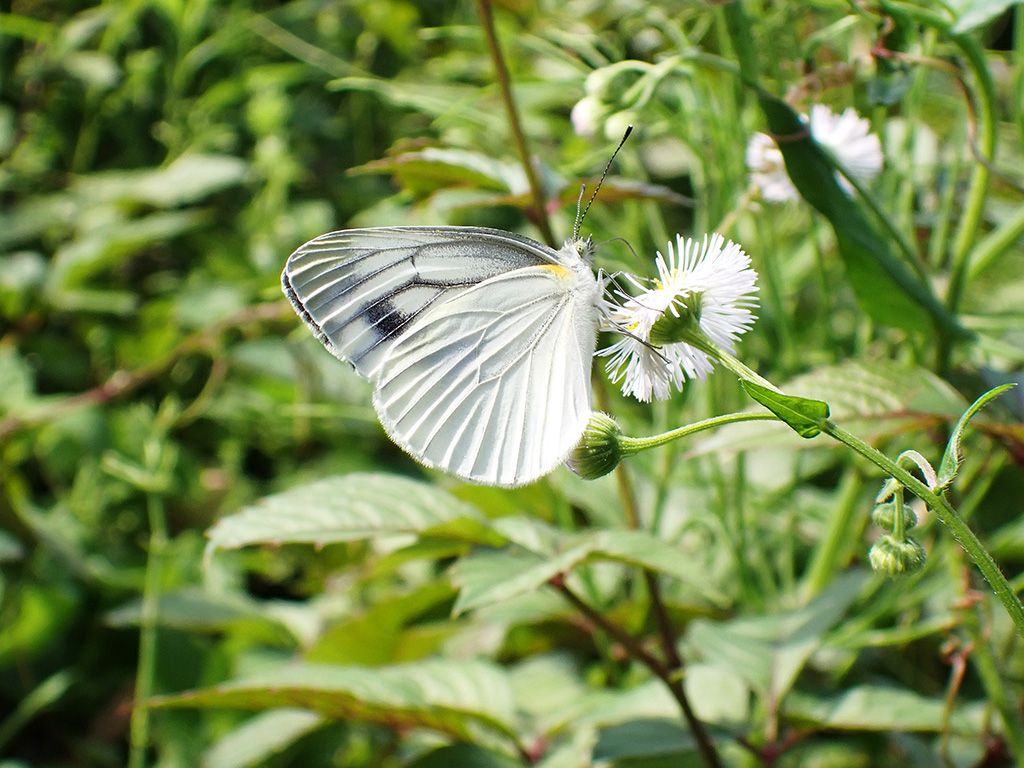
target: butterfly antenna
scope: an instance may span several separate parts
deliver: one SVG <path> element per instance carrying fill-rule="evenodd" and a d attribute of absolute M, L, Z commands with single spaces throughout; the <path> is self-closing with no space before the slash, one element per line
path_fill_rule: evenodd
<path fill-rule="evenodd" d="M 631 123 L 626 129 L 623 136 L 608 162 L 599 180 L 594 192 L 582 213 L 579 213 L 579 204 L 582 200 L 583 194 L 582 188 L 578 203 L 576 223 L 574 229 L 574 238 L 578 238 L 583 219 L 585 218 L 605 179 L 615 158 L 634 128 Z"/>

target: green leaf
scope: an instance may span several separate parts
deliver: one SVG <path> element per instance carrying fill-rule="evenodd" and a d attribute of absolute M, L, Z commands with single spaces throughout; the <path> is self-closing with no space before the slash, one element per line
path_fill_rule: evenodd
<path fill-rule="evenodd" d="M 522 768 L 523 763 L 505 754 L 493 751 L 474 744 L 457 744 L 439 748 L 425 754 L 406 764 L 404 768 Z"/>
<path fill-rule="evenodd" d="M 488 736 L 515 739 L 514 706 L 507 676 L 497 665 L 479 660 L 431 660 L 418 663 L 388 667 L 366 667 L 317 664 L 297 664 L 242 680 L 194 691 L 154 698 L 149 705 L 160 708 L 268 709 L 282 707 L 301 707 L 333 720 L 355 720 L 399 729 L 428 728 L 460 740 L 475 741 Z"/>
<path fill-rule="evenodd" d="M 950 385 L 927 370 L 891 361 L 871 359 L 849 361 L 840 365 L 818 368 L 781 385 L 789 394 L 828 401 L 832 418 L 841 422 L 845 428 L 864 437 L 895 433 L 954 421 L 964 410 L 966 402 Z M 714 435 L 698 443 L 692 450 L 693 454 L 727 451 L 762 450 L 773 448 L 803 447 L 809 445 L 786 425 L 768 420 L 729 425 L 718 429 Z"/>
<path fill-rule="evenodd" d="M 22 559 L 24 555 L 24 547 L 20 541 L 12 535 L 4 530 L 0 529 L 0 564 L 4 563 L 13 562 Z"/>
<path fill-rule="evenodd" d="M 244 632 L 252 639 L 276 645 L 295 645 L 296 639 L 283 623 L 276 621 L 267 607 L 247 601 L 240 597 L 215 596 L 194 588 L 160 595 L 156 620 L 161 626 L 172 627 L 194 633 L 222 633 L 231 631 Z M 142 620 L 142 598 L 137 598 L 107 613 L 105 619 L 110 626 L 119 627 L 138 625 Z"/>
<path fill-rule="evenodd" d="M 834 698 L 821 698 L 795 691 L 787 701 L 784 710 L 787 717 L 821 728 L 866 731 L 901 731 L 942 732 L 946 730 L 946 702 L 940 697 L 927 697 L 911 690 L 881 685 L 866 684 L 853 687 Z M 974 735 L 981 734 L 986 716 L 986 705 L 979 702 L 956 706 L 949 718 L 948 727 L 950 732 Z"/>
<path fill-rule="evenodd" d="M 956 19 L 949 31 L 953 34 L 959 34 L 971 31 L 983 26 L 996 18 L 1012 7 L 1021 4 L 1021 0 L 946 0 L 945 5 L 953 11 Z"/>
<path fill-rule="evenodd" d="M 437 148 L 427 148 L 416 152 L 408 152 L 368 163 L 349 170 L 350 174 L 369 173 L 393 173 L 404 187 L 422 193 L 457 185 L 478 187 L 517 194 L 525 194 L 528 190 L 528 184 L 524 172 L 519 164 L 501 162 L 479 153 L 459 149 Z"/>
<path fill-rule="evenodd" d="M 743 617 L 724 622 L 697 619 L 691 627 L 687 640 L 703 657 L 740 675 L 763 696 L 772 701 L 781 701 L 789 692 L 814 652 L 822 646 L 826 635 L 843 617 L 847 609 L 861 592 L 870 575 L 860 571 L 852 571 L 841 576 L 808 604 L 795 610 L 769 616 Z"/>
<path fill-rule="evenodd" d="M 418 655 L 401 655 L 403 650 L 410 652 L 409 644 L 415 632 L 408 629 L 419 618 L 432 610 L 444 616 L 444 609 L 455 597 L 450 584 L 434 581 L 410 592 L 391 597 L 380 596 L 362 613 L 344 618 L 322 633 L 304 655 L 308 662 L 322 663 L 381 665 L 423 656 L 437 648 L 420 649 Z M 451 627 L 449 634 L 454 630 L 454 622 Z"/>
<path fill-rule="evenodd" d="M 261 765 L 280 753 L 298 739 L 323 725 L 325 721 L 321 715 L 307 710 L 292 708 L 281 708 L 258 714 L 247 720 L 241 725 L 220 738 L 203 755 L 202 768 L 244 768 Z"/>
<path fill-rule="evenodd" d="M 741 380 L 741 384 L 750 396 L 780 418 L 803 438 L 811 438 L 819 434 L 821 430 L 820 426 L 829 416 L 830 412 L 828 404 L 822 401 L 783 394 L 748 380 Z"/>
<path fill-rule="evenodd" d="M 165 167 L 136 170 L 99 172 L 82 178 L 72 187 L 72 191 L 91 206 L 101 203 L 118 203 L 131 202 L 144 203 L 159 208 L 169 208 L 199 202 L 214 193 L 241 184 L 247 172 L 247 164 L 243 159 L 228 155 L 190 153 L 181 156 Z"/>
<path fill-rule="evenodd" d="M 695 765 L 701 762 L 695 741 L 683 723 L 675 720 L 657 719 L 640 719 L 601 729 L 593 753 L 594 761 L 602 764 L 607 762 L 617 766 L 624 761 L 642 759 L 644 766 Z"/>
<path fill-rule="evenodd" d="M 967 335 L 929 288 L 916 277 L 905 263 L 897 258 L 863 211 L 861 204 L 847 195 L 835 178 L 836 169 L 834 161 L 811 137 L 806 125 L 792 108 L 782 100 L 762 91 L 758 98 L 772 134 L 780 138 L 778 145 L 785 162 L 787 172 L 802 197 L 828 219 L 834 230 L 850 283 L 863 309 L 878 322 L 894 327 L 925 332 L 932 330 L 932 323 L 961 338 Z"/>
<path fill-rule="evenodd" d="M 975 414 L 990 401 L 1004 392 L 1017 385 L 1010 383 L 995 388 L 985 393 L 974 402 L 960 418 L 950 437 L 939 468 L 937 489 L 941 490 L 947 488 L 953 480 L 958 472 L 961 459 L 961 445 L 962 435 L 968 424 Z"/>
<path fill-rule="evenodd" d="M 32 369 L 13 345 L 1 345 L 0 350 L 0 416 L 7 414 L 17 414 L 22 416 L 27 413 L 36 399 Z"/>
<path fill-rule="evenodd" d="M 538 539 L 519 538 L 503 526 L 503 531 L 512 539 L 518 539 L 521 545 L 498 552 L 482 552 L 462 558 L 451 569 L 453 583 L 461 590 L 453 611 L 458 613 L 508 599 L 540 588 L 557 575 L 568 573 L 584 563 L 596 560 L 610 560 L 648 569 L 677 579 L 691 586 L 706 599 L 714 603 L 724 604 L 726 598 L 708 583 L 706 572 L 677 548 L 646 532 L 619 530 L 591 531 L 561 539 L 555 548 L 549 549 Z M 533 545 L 537 549 L 527 549 L 522 542 Z"/>
<path fill-rule="evenodd" d="M 233 515 L 219 520 L 208 532 L 209 550 L 230 549 L 256 544 L 308 543 L 323 544 L 402 534 L 427 534 L 439 538 L 450 538 L 484 544 L 501 545 L 505 540 L 488 529 L 486 519 L 475 509 L 433 485 L 386 473 L 355 473 L 350 475 L 328 478 L 265 498 Z"/>

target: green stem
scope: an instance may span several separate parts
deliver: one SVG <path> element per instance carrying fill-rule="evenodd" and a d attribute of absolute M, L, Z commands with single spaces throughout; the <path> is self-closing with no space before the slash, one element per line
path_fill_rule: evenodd
<path fill-rule="evenodd" d="M 734 54 L 739 66 L 740 78 L 749 85 L 756 86 L 760 83 L 760 74 L 758 56 L 758 49 L 742 6 L 741 0 L 732 0 L 722 5 L 722 12 L 729 38 L 732 44 Z"/>
<path fill-rule="evenodd" d="M 869 460 L 921 499 L 931 508 L 978 568 L 1006 610 L 1020 635 L 1024 638 L 1024 607 L 994 560 L 973 532 L 948 502 L 891 459 L 859 438 L 844 430 L 826 418 L 819 423 L 821 431 L 846 445 Z"/>
<path fill-rule="evenodd" d="M 861 507 L 861 493 L 864 483 L 861 473 L 853 468 L 849 468 L 840 480 L 836 507 L 829 516 L 829 526 L 825 535 L 814 551 L 804 579 L 803 589 L 806 596 L 811 597 L 820 593 L 840 569 L 848 555 L 849 542 L 853 539 L 853 526 Z"/>
<path fill-rule="evenodd" d="M 982 221 L 991 165 L 995 155 L 996 143 L 996 114 L 997 95 L 994 81 L 985 61 L 984 49 L 971 34 L 953 32 L 949 18 L 920 7 L 898 2 L 898 7 L 916 22 L 932 27 L 960 49 L 975 77 L 978 87 L 975 141 L 980 157 L 973 170 L 969 187 L 952 247 L 952 265 L 945 304 L 953 315 L 958 312 L 967 280 L 971 272 L 970 265 L 973 248 Z M 937 367 L 941 371 L 947 367 L 951 348 L 950 338 L 942 336 L 937 351 Z M 968 108 L 973 109 L 973 105 L 968 91 Z"/>
<path fill-rule="evenodd" d="M 531 192 L 535 213 L 534 220 L 547 244 L 552 247 L 557 247 L 547 214 L 545 197 L 522 129 L 518 112 L 511 89 L 511 79 L 496 36 L 490 0 L 477 0 L 477 6 L 490 53 L 495 69 L 496 77 L 505 107 L 513 137 Z"/>
<path fill-rule="evenodd" d="M 144 768 L 146 761 L 146 752 L 149 742 L 149 710 L 147 702 L 153 695 L 156 657 L 156 638 L 163 565 L 163 557 L 167 542 L 166 517 L 162 499 L 153 492 L 146 496 L 150 530 L 149 547 L 145 575 L 140 625 L 140 644 L 133 710 L 131 714 L 129 768 Z"/>
<path fill-rule="evenodd" d="M 769 420 L 778 421 L 778 417 L 770 413 L 754 412 L 756 413 L 736 413 L 713 417 L 680 427 L 658 435 L 642 437 L 619 436 L 619 442 L 624 456 L 628 456 L 636 453 L 666 444 L 678 439 L 700 432 L 720 427 L 728 424 L 749 421 Z"/>
<path fill-rule="evenodd" d="M 828 419 L 816 419 L 807 414 L 803 414 L 817 425 L 820 430 L 859 453 L 924 501 L 935 513 L 979 569 L 1009 615 L 1020 635 L 1024 638 L 1024 607 L 994 560 L 973 532 L 945 498 L 931 489 L 894 461 L 859 438 L 846 431 Z M 685 329 L 687 342 L 701 349 L 741 377 L 779 391 L 707 338 L 699 339 L 702 333 L 695 322 Z"/>

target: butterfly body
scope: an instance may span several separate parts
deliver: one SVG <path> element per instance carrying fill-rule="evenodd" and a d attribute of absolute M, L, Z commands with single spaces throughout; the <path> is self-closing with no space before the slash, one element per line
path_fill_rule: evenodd
<path fill-rule="evenodd" d="M 289 259 L 281 278 L 284 290 L 299 315 L 335 356 L 348 362 L 374 386 L 374 407 L 389 437 L 424 464 L 478 483 L 513 487 L 532 482 L 561 464 L 578 441 L 590 417 L 590 370 L 600 315 L 601 288 L 590 267 L 591 243 L 574 238 L 557 251 L 525 237 L 500 230 L 465 227 L 388 227 L 331 232 L 302 245 Z"/>

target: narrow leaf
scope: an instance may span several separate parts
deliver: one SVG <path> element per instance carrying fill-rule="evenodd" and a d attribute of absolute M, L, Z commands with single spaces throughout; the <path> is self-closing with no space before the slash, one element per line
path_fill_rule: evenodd
<path fill-rule="evenodd" d="M 829 406 L 824 402 L 780 393 L 750 381 L 742 380 L 741 384 L 750 396 L 781 419 L 802 437 L 811 438 L 819 434 L 821 425 L 829 416 Z"/>
<path fill-rule="evenodd" d="M 967 335 L 929 288 L 914 275 L 906 264 L 894 255 L 887 242 L 868 219 L 861 205 L 844 192 L 835 177 L 836 167 L 829 155 L 814 141 L 801 117 L 785 102 L 766 92 L 760 92 L 759 99 L 770 130 L 776 137 L 790 178 L 802 197 L 828 219 L 834 230 L 850 283 L 863 309 L 874 319 L 889 326 L 918 331 L 929 331 L 933 324 L 960 338 Z"/>
<path fill-rule="evenodd" d="M 258 714 L 222 737 L 203 755 L 202 768 L 246 768 L 250 766 L 264 765 L 270 759 L 284 750 L 298 739 L 323 725 L 325 719 L 314 712 L 293 708 L 281 708 Z"/>
<path fill-rule="evenodd" d="M 939 467 L 938 488 L 940 490 L 947 488 L 955 477 L 958 471 L 961 459 L 961 447 L 962 435 L 968 424 L 977 412 L 990 401 L 1004 392 L 1017 385 L 1010 383 L 995 388 L 987 392 L 977 399 L 962 415 L 952 433 Z"/>

